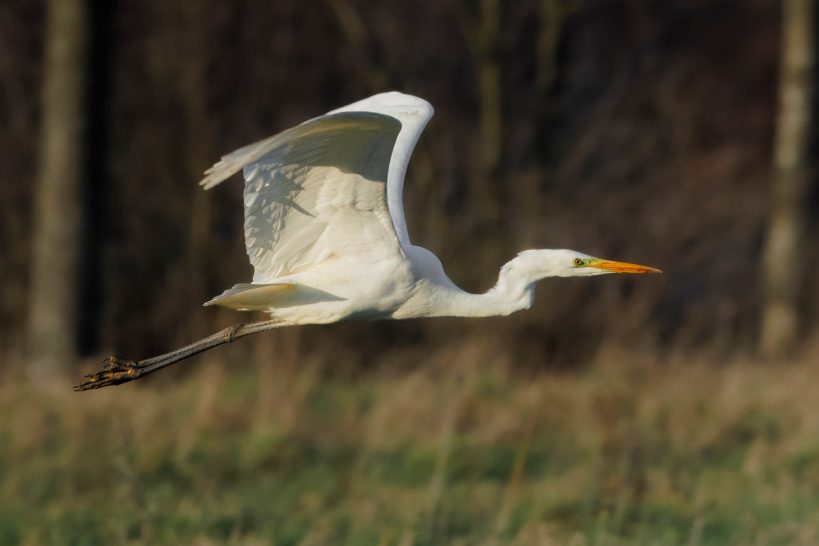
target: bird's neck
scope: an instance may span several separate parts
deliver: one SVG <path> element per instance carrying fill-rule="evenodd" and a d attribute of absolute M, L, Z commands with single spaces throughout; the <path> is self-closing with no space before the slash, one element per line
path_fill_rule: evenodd
<path fill-rule="evenodd" d="M 437 259 L 429 253 L 434 259 L 435 267 L 430 267 L 415 286 L 414 294 L 405 301 L 391 315 L 397 319 L 419 317 L 451 316 L 458 317 L 483 317 L 508 315 L 531 307 L 534 296 L 534 285 L 537 281 L 551 274 L 540 267 L 533 267 L 526 258 L 519 256 L 502 266 L 496 285 L 483 294 L 474 294 L 461 290 L 447 277 Z M 414 252 L 429 252 L 419 247 L 412 247 Z M 433 261 L 427 256 L 428 263 Z M 418 263 L 425 263 L 420 258 Z"/>
<path fill-rule="evenodd" d="M 438 308 L 443 316 L 478 317 L 505 316 L 531 307 L 534 295 L 534 280 L 530 281 L 509 274 L 502 268 L 497 284 L 486 292 L 481 294 L 474 294 L 457 289 L 453 290 L 447 290 Z"/>

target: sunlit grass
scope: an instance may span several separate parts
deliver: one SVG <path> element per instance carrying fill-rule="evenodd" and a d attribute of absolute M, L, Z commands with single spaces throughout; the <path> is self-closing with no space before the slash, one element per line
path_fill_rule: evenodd
<path fill-rule="evenodd" d="M 0 544 L 283 544 L 414 545 L 437 544 L 706 545 L 731 544 L 819 544 L 819 368 L 810 361 L 774 367 L 741 363 L 725 365 L 636 357 L 607 349 L 592 368 L 574 373 L 515 374 L 489 347 L 444 350 L 428 356 L 422 368 L 397 372 L 388 368 L 353 379 L 322 373 L 315 364 L 273 373 L 261 366 L 227 376 L 226 363 L 214 362 L 177 383 L 160 381 L 87 393 L 41 393 L 6 382 L 0 392 Z"/>

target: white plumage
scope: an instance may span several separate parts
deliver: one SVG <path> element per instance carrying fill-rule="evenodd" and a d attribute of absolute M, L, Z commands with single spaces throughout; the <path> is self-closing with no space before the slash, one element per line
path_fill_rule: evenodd
<path fill-rule="evenodd" d="M 571 250 L 540 250 L 523 252 L 503 267 L 496 287 L 481 295 L 465 293 L 451 282 L 434 253 L 410 243 L 402 203 L 403 182 L 411 153 L 434 110 L 424 99 L 396 92 L 375 95 L 310 120 L 274 136 L 228 154 L 206 172 L 201 185 L 208 190 L 242 169 L 245 181 L 244 199 L 246 248 L 255 273 L 251 284 L 239 284 L 207 303 L 243 310 L 261 310 L 288 324 L 331 322 L 353 317 L 372 318 L 403 318 L 425 316 L 474 316 L 505 315 L 531 306 L 534 282 L 547 276 L 583 276 L 614 272 L 644 273 L 658 270 L 643 266 L 601 260 Z"/>

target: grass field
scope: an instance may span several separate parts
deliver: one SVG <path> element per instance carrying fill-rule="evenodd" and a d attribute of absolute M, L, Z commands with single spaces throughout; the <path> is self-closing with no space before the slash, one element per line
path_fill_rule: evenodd
<path fill-rule="evenodd" d="M 232 544 L 237 545 L 679 545 L 819 545 L 819 359 L 815 353 L 790 364 L 766 366 L 745 362 L 723 364 L 629 355 L 610 347 L 588 368 L 580 372 L 512 373 L 501 352 L 479 341 L 437 350 L 421 368 L 383 367 L 366 376 L 329 373 L 319 364 L 239 366 L 220 353 L 185 374 L 89 393 L 73 393 L 67 388 L 44 393 L 7 380 L 0 387 L 0 545 Z"/>

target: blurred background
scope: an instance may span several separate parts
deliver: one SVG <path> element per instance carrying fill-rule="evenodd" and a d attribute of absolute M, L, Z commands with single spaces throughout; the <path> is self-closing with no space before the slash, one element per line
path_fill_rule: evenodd
<path fill-rule="evenodd" d="M 0 7 L 0 393 L 0 544 L 819 544 L 819 367 L 816 221 L 814 96 L 816 11 L 813 0 L 687 1 L 609 0 L 224 1 L 4 0 Z M 290 329 L 244 339 L 134 384 L 78 395 L 69 388 L 109 354 L 141 359 L 185 344 L 235 322 L 263 317 L 199 306 L 252 274 L 243 247 L 241 183 L 237 179 L 205 194 L 195 182 L 220 155 L 367 95 L 393 89 L 424 97 L 437 109 L 409 165 L 404 200 L 412 239 L 439 254 L 450 277 L 467 290 L 482 291 L 494 284 L 500 266 L 524 248 L 573 248 L 593 255 L 662 267 L 665 274 L 646 278 L 553 279 L 539 284 L 534 309 L 506 318 L 356 323 Z"/>

